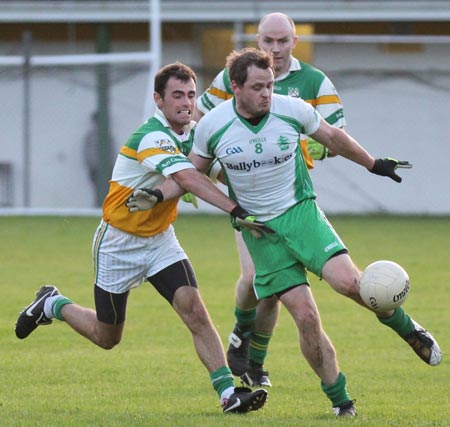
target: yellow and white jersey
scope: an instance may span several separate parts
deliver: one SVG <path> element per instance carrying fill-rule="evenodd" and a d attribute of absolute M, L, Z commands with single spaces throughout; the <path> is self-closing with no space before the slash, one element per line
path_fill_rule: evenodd
<path fill-rule="evenodd" d="M 130 213 L 125 203 L 135 189 L 144 187 L 149 188 L 154 188 L 160 184 L 172 174 L 181 170 L 194 167 L 185 154 L 189 153 L 192 145 L 194 122 L 187 126 L 183 135 L 178 135 L 173 132 L 162 112 L 158 110 L 155 115 L 135 131 L 121 149 L 114 166 L 109 191 L 103 204 L 103 220 L 115 227 L 128 233 L 139 236 L 152 236 L 165 230 L 176 219 L 178 198 L 158 203 L 152 210 Z"/>

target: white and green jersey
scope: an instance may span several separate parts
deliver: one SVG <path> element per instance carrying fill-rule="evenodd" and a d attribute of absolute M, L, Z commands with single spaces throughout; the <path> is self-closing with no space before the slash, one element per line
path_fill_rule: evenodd
<path fill-rule="evenodd" d="M 296 98 L 300 97 L 313 106 L 328 123 L 337 127 L 345 127 L 346 123 L 344 115 L 343 105 L 336 89 L 331 81 L 322 71 L 311 65 L 291 57 L 290 67 L 288 72 L 275 78 L 273 93 L 277 94 L 288 95 Z M 197 107 L 201 112 L 205 114 L 223 102 L 233 97 L 233 95 L 227 69 L 223 69 L 215 78 L 208 88 L 197 100 Z"/>
<path fill-rule="evenodd" d="M 239 205 L 253 214 L 261 221 L 267 221 L 279 216 L 298 202 L 315 196 L 308 170 L 298 141 L 300 134 L 313 134 L 320 126 L 320 117 L 314 108 L 303 100 L 281 95 L 273 95 L 270 111 L 255 127 L 236 112 L 234 98 L 213 109 L 200 120 L 196 128 L 192 152 L 206 158 L 218 158 L 226 177 L 230 197 L 237 201 Z"/>

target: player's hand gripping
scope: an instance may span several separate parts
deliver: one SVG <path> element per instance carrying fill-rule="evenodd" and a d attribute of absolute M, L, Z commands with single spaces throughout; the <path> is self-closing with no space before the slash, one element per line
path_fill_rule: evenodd
<path fill-rule="evenodd" d="M 192 205 L 196 208 L 198 208 L 198 202 L 196 197 L 195 194 L 188 192 L 181 196 L 181 200 L 182 200 L 187 203 L 192 203 Z"/>
<path fill-rule="evenodd" d="M 162 192 L 158 189 L 153 190 L 146 188 L 140 188 L 135 190 L 127 200 L 126 205 L 130 213 L 139 211 L 143 211 L 152 209 L 156 204 L 163 201 L 163 196 Z"/>
<path fill-rule="evenodd" d="M 376 159 L 373 168 L 368 170 L 377 175 L 390 177 L 390 178 L 399 183 L 402 182 L 402 178 L 394 172 L 398 168 L 408 168 L 406 169 L 412 168 L 412 164 L 407 161 L 401 161 L 391 158 L 383 158 L 381 159 Z"/>
<path fill-rule="evenodd" d="M 245 210 L 239 206 L 236 206 L 230 213 L 233 219 L 234 224 L 239 228 L 245 228 L 251 232 L 254 237 L 258 239 L 261 238 L 264 233 L 270 234 L 274 234 L 275 231 L 261 222 L 257 221 L 255 217 L 251 215 Z"/>
<path fill-rule="evenodd" d="M 310 137 L 307 141 L 307 149 L 313 160 L 323 160 L 328 157 L 329 150 L 325 146 L 311 138 Z"/>

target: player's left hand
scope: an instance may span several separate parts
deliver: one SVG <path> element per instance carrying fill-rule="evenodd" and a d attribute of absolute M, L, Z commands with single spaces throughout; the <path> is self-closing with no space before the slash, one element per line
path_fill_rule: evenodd
<path fill-rule="evenodd" d="M 408 168 L 406 169 L 412 168 L 413 165 L 407 161 L 401 161 L 391 158 L 383 158 L 381 159 L 376 159 L 373 167 L 369 170 L 370 172 L 381 176 L 385 176 L 389 177 L 398 183 L 402 183 L 402 178 L 394 172 L 398 168 Z"/>
<path fill-rule="evenodd" d="M 253 236 L 257 239 L 261 238 L 263 234 L 274 234 L 275 231 L 263 223 L 256 220 L 255 216 L 250 215 L 249 213 L 238 205 L 230 213 L 231 217 L 232 216 L 234 223 L 239 230 L 240 227 L 245 228 L 251 232 Z"/>
<path fill-rule="evenodd" d="M 323 160 L 328 157 L 329 151 L 327 147 L 311 138 L 310 137 L 307 141 L 307 149 L 313 160 Z"/>
<path fill-rule="evenodd" d="M 162 192 L 158 189 L 153 190 L 146 188 L 140 188 L 135 190 L 127 200 L 126 205 L 130 213 L 140 211 L 144 211 L 152 209 L 157 203 L 162 202 L 164 198 Z"/>
<path fill-rule="evenodd" d="M 196 197 L 195 194 L 188 192 L 190 193 L 185 193 L 185 194 L 181 196 L 181 200 L 182 200 L 187 203 L 192 203 L 192 205 L 196 208 L 198 208 L 198 202 Z"/>

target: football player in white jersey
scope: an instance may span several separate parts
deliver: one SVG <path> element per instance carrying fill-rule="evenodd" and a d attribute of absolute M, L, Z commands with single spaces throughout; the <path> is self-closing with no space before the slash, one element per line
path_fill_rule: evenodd
<path fill-rule="evenodd" d="M 300 99 L 273 94 L 274 75 L 271 56 L 257 49 L 250 48 L 230 54 L 227 61 L 234 97 L 206 114 L 197 126 L 190 158 L 199 171 L 207 171 L 214 159 L 218 159 L 222 166 L 230 195 L 241 206 L 261 219 L 275 233 L 260 233 L 256 235 L 242 228 L 243 237 L 255 265 L 254 289 L 258 299 L 276 296 L 292 316 L 298 329 L 300 349 L 308 362 L 321 381 L 321 388 L 331 401 L 334 413 L 338 416 L 356 416 L 356 408 L 347 390 L 345 375 L 339 370 L 335 349 L 322 327 L 319 313 L 308 283 L 307 271 L 314 273 L 330 284 L 333 289 L 369 310 L 360 297 L 358 285 L 361 273 L 350 257 L 344 244 L 316 203 L 316 196 L 298 140 L 301 133 L 307 134 L 340 155 L 366 168 L 372 173 L 390 178 L 397 182 L 403 180 L 395 172 L 397 168 L 411 168 L 411 163 L 390 158 L 375 159 L 354 139 L 341 129 L 331 126 L 308 104 Z M 395 331 L 426 364 L 437 366 L 442 357 L 439 346 L 431 334 L 406 314 L 401 306 L 393 310 L 376 313 L 378 320 Z M 180 196 L 185 190 L 172 181 L 167 180 L 156 189 L 162 192 L 164 199 Z"/>
<path fill-rule="evenodd" d="M 195 108 L 196 90 L 196 74 L 181 62 L 165 66 L 156 74 L 154 99 L 158 108 L 154 116 L 135 131 L 121 149 L 113 170 L 109 192 L 103 204 L 103 216 L 93 240 L 93 256 L 95 271 L 94 293 L 96 310 L 79 306 L 63 295 L 52 285 L 42 286 L 36 294 L 36 299 L 20 313 L 15 330 L 18 339 L 24 339 L 40 325 L 49 325 L 53 318 L 65 321 L 77 332 L 102 348 L 111 349 L 121 341 L 125 321 L 127 301 L 131 289 L 147 280 L 167 300 L 191 332 L 196 352 L 209 374 L 212 385 L 219 397 L 224 413 L 234 412 L 242 413 L 262 408 L 268 393 L 262 389 L 253 391 L 244 387 L 235 387 L 232 374 L 227 365 L 225 353 L 219 336 L 210 318 L 199 292 L 195 275 L 187 256 L 176 238 L 172 224 L 176 218 L 178 198 L 163 202 L 159 192 L 150 193 L 153 200 L 162 200 L 152 209 L 134 213 L 132 193 L 141 186 L 156 186 L 168 178 L 211 200 L 211 195 L 220 207 L 256 232 L 259 226 L 253 221 L 246 223 L 247 213 L 218 189 L 205 175 L 199 173 L 185 155 L 189 152 L 192 144 L 193 124 L 192 117 Z"/>
<path fill-rule="evenodd" d="M 236 320 L 233 332 L 229 336 L 229 346 L 227 352 L 227 359 L 233 374 L 241 377 L 242 381 L 251 386 L 271 386 L 269 374 L 263 365 L 279 312 L 280 305 L 277 298 L 264 298 L 258 305 L 253 290 L 254 265 L 240 233 L 236 232 L 235 237 L 239 256 L 241 272 L 236 284 L 236 301 L 234 313 Z M 343 129 L 346 124 L 342 102 L 331 80 L 319 69 L 294 57 L 292 53 L 298 41 L 293 20 L 283 13 L 271 13 L 264 16 L 259 23 L 257 39 L 259 48 L 271 54 L 274 62 L 275 81 L 273 91 L 278 94 L 300 97 L 313 106 L 329 124 Z M 216 76 L 204 93 L 198 97 L 194 119 L 198 121 L 203 115 L 232 97 L 233 93 L 227 67 Z M 314 160 L 322 160 L 330 155 L 328 148 L 305 135 L 301 135 L 300 142 L 304 157 L 309 169 L 314 167 Z M 189 201 L 191 195 L 185 195 L 182 200 Z"/>

